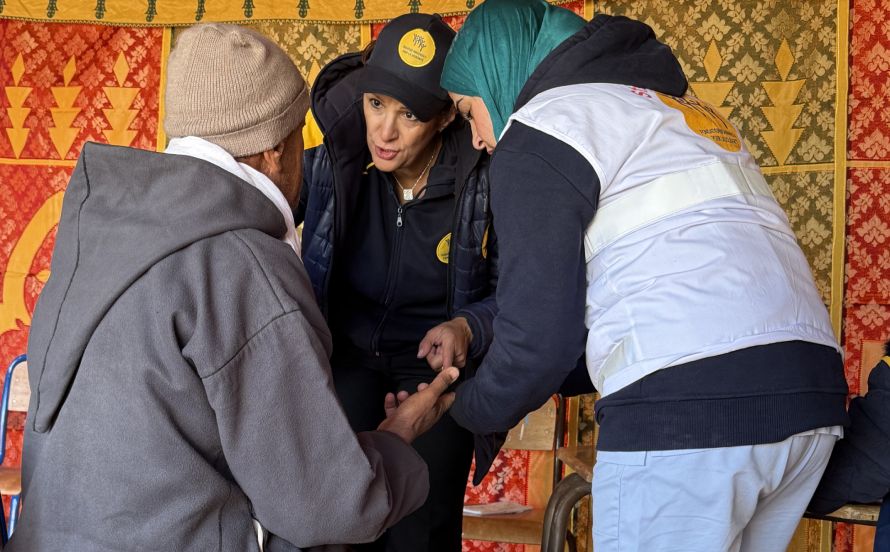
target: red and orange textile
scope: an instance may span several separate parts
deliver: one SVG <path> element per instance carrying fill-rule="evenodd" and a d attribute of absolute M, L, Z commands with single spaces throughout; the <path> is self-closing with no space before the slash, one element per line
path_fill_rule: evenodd
<path fill-rule="evenodd" d="M 0 218 L 0 290 L 0 358 L 4 367 L 16 355 L 26 351 L 28 329 L 36 299 L 49 274 L 52 248 L 64 190 L 81 148 L 87 140 L 152 149 L 164 142 L 159 123 L 159 103 L 166 47 L 170 32 L 161 28 L 135 28 L 92 25 L 61 25 L 0 19 Z M 23 416 L 12 414 L 4 465 L 20 464 Z"/>
<path fill-rule="evenodd" d="M 596 13 L 624 14 L 646 21 L 678 54 L 696 95 L 716 106 L 739 128 L 792 222 L 846 351 L 846 367 L 851 393 L 864 392 L 868 370 L 874 365 L 882 342 L 890 337 L 890 97 L 890 0 L 815 0 L 794 3 L 753 0 L 701 2 L 696 0 L 559 0 L 561 4 L 589 18 Z M 359 49 L 379 32 L 382 22 L 407 11 L 439 12 L 457 29 L 477 0 L 366 0 L 274 2 L 270 0 L 223 2 L 157 0 L 135 3 L 118 0 L 0 0 L 0 362 L 3 366 L 26 348 L 29 323 L 36 299 L 47 278 L 62 195 L 82 144 L 87 140 L 159 150 L 166 144 L 161 125 L 165 62 L 175 28 L 201 21 L 229 21 L 254 27 L 281 43 L 311 82 L 322 66 L 341 53 Z M 548 474 L 546 456 L 525 452 L 504 453 L 481 486 L 467 488 L 468 501 L 510 500 L 542 506 L 546 500 Z M 804 521 L 789 549 L 798 552 L 862 552 L 871 548 L 872 529 Z M 22 417 L 12 418 L 5 466 L 20 463 Z M 577 438 L 584 443 L 593 440 L 590 396 L 581 400 Z M 537 547 L 465 541 L 464 551 L 523 552 Z M 584 520 L 578 524 L 583 550 L 588 536 Z M 310 124 L 306 136 L 308 145 L 319 141 Z"/>
<path fill-rule="evenodd" d="M 868 373 L 882 356 L 883 342 L 890 338 L 890 23 L 890 3 L 886 0 L 852 2 L 850 36 L 846 192 L 845 242 L 846 246 L 843 334 L 846 357 L 846 373 L 851 393 L 866 393 Z M 839 525 L 835 537 L 835 551 L 871 552 L 875 532 L 860 526 Z"/>

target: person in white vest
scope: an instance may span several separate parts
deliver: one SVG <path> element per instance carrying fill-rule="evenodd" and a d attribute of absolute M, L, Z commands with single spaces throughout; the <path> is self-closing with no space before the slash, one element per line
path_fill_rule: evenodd
<path fill-rule="evenodd" d="M 595 416 L 601 427 L 593 486 L 595 547 L 597 552 L 651 550 L 771 552 L 785 550 L 847 421 L 842 356 L 826 310 L 790 225 L 737 131 L 718 111 L 687 93 L 687 81 L 676 58 L 645 23 L 601 14 L 589 22 L 543 0 L 488 0 L 468 16 L 446 59 L 441 83 L 473 128 L 475 146 L 491 152 L 492 209 L 500 246 L 498 304 L 492 345 L 475 378 L 459 386 L 451 416 L 476 434 L 508 429 L 553 392 L 585 346 L 589 375 L 601 394 Z"/>

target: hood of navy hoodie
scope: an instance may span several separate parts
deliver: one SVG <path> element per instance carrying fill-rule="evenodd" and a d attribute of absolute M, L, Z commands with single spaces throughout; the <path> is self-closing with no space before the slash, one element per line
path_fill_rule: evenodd
<path fill-rule="evenodd" d="M 348 118 L 350 125 L 356 124 L 356 104 L 361 104 L 362 95 L 358 90 L 358 82 L 363 66 L 360 53 L 348 53 L 337 58 L 326 65 L 319 73 L 312 87 L 311 96 L 312 113 L 320 129 L 325 136 L 329 135 L 344 117 Z M 363 131 L 350 133 L 358 140 L 362 141 L 366 138 Z"/>
<path fill-rule="evenodd" d="M 151 152 L 130 148 L 87 143 L 82 151 L 66 191 L 51 264 L 51 275 L 40 295 L 33 317 L 28 346 L 29 376 L 32 392 L 30 419 L 36 432 L 45 432 L 51 428 L 75 378 L 84 352 L 95 330 L 116 299 L 159 261 L 199 240 L 233 230 L 254 228 L 280 240 L 286 231 L 284 220 L 271 201 L 249 184 L 210 163 L 192 157 Z"/>
<path fill-rule="evenodd" d="M 567 39 L 556 48 L 542 61 L 521 90 L 514 107 L 514 113 L 537 95 L 552 88 L 583 83 L 607 83 L 637 86 L 674 96 L 681 96 L 686 92 L 688 84 L 679 62 L 669 47 L 657 40 L 652 29 L 644 23 L 621 16 L 598 15 L 579 31 Z"/>

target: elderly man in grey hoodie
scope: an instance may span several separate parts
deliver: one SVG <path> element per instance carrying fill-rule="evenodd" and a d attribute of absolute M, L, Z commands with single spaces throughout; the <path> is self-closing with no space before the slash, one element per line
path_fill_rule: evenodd
<path fill-rule="evenodd" d="M 291 210 L 299 195 L 302 151 L 301 131 L 308 106 L 307 85 L 285 53 L 261 35 L 235 26 L 206 23 L 183 32 L 169 58 L 165 127 L 172 139 L 165 154 L 89 143 L 84 148 L 66 192 L 49 279 L 35 310 L 28 349 L 32 399 L 26 425 L 23 465 L 23 513 L 6 552 L 80 550 L 103 552 L 147 550 L 291 551 L 335 543 L 369 541 L 423 503 L 427 493 L 427 468 L 409 444 L 447 409 L 454 397 L 445 391 L 457 375 L 451 368 L 415 396 L 386 397 L 387 418 L 375 432 L 353 433 L 335 396 L 329 372 L 330 335 L 317 307 L 301 260 Z"/>

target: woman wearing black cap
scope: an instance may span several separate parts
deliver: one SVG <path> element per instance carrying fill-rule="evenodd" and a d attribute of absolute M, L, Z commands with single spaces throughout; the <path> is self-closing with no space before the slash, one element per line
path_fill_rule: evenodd
<path fill-rule="evenodd" d="M 375 430 L 384 417 L 383 398 L 387 392 L 416 391 L 418 384 L 429 383 L 443 366 L 456 365 L 466 378 L 488 349 L 495 311 L 496 250 L 488 199 L 487 155 L 473 149 L 470 130 L 456 120 L 447 94 L 439 85 L 442 64 L 455 33 L 436 15 L 410 14 L 395 18 L 381 31 L 376 44 L 361 53 L 346 54 L 323 68 L 312 90 L 312 111 L 325 137 L 324 144 L 305 153 L 303 194 L 295 218 L 303 223 L 303 259 L 335 341 L 332 362 L 335 387 L 355 431 Z M 460 550 L 463 495 L 474 446 L 474 437 L 447 416 L 413 444 L 429 466 L 430 497 L 422 508 L 390 529 L 379 541 L 356 549 L 416 552 Z M 493 436 L 477 437 L 477 484 L 487 470 L 496 451 Z"/>

